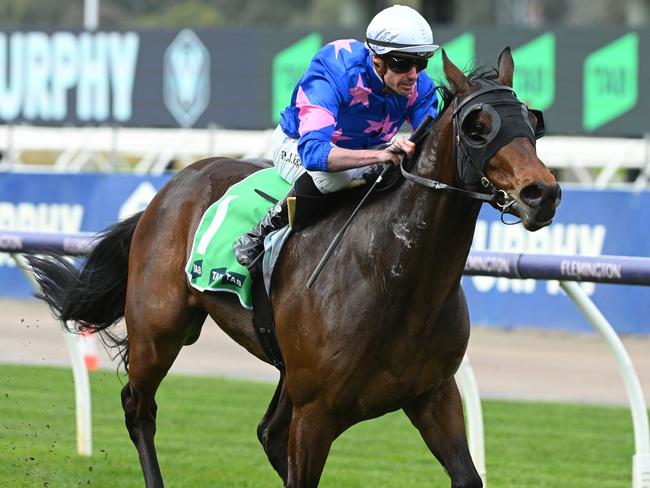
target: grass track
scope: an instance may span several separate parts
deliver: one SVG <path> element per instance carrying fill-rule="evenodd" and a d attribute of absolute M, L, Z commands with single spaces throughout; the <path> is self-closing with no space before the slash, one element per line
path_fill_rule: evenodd
<path fill-rule="evenodd" d="M 91 373 L 94 453 L 89 459 L 76 456 L 73 375 L 66 369 L 0 365 L 0 487 L 139 487 L 143 484 L 137 456 L 124 427 L 119 395 L 121 384 L 114 372 Z M 483 401 L 489 487 L 600 487 L 629 487 L 631 483 L 631 457 L 633 453 L 633 435 L 629 410 L 622 408 L 536 403 Z M 164 381 L 158 395 L 158 453 L 167 487 L 281 487 L 279 479 L 268 463 L 256 437 L 256 427 L 273 393 L 274 385 L 221 379 L 172 376 Z M 321 481 L 321 487 L 395 488 L 449 487 L 448 478 L 403 414 L 398 412 L 353 427 L 335 442 Z"/>

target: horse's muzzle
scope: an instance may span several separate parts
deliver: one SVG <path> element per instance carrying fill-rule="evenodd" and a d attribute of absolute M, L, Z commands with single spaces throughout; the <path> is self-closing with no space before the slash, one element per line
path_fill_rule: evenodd
<path fill-rule="evenodd" d="M 512 213 L 516 214 L 521 220 L 525 228 L 530 231 L 535 231 L 550 224 L 554 218 L 555 212 L 561 201 L 561 188 L 556 182 L 550 185 L 537 181 L 526 186 L 519 191 L 519 197 L 512 209 Z"/>

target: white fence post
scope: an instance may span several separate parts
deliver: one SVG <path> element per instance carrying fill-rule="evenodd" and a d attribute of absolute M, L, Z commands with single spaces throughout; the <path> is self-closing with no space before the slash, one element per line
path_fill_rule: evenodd
<path fill-rule="evenodd" d="M 92 434 L 91 411 L 91 403 L 89 381 L 88 373 L 83 356 L 77 345 L 76 335 L 63 330 L 64 339 L 69 353 L 73 375 L 75 390 L 75 396 L 77 436 L 77 449 L 79 454 L 85 456 L 90 456 L 92 453 Z M 36 292 L 40 292 L 40 287 L 30 270 L 27 262 L 23 255 L 14 253 L 10 254 L 31 285 Z"/>
<path fill-rule="evenodd" d="M 650 436 L 648 422 L 647 409 L 639 380 L 631 361 L 619 337 L 603 315 L 579 284 L 575 282 L 561 281 L 561 286 L 593 326 L 601 335 L 609 347 L 615 359 L 624 383 L 629 399 L 633 423 L 635 443 L 635 453 L 633 457 L 633 488 L 650 488 Z"/>
<path fill-rule="evenodd" d="M 459 382 L 467 419 L 467 433 L 469 449 L 476 468 L 483 482 L 483 487 L 487 488 L 487 480 L 485 458 L 484 435 L 483 419 L 480 396 L 476 380 L 467 355 L 466 353 L 455 377 Z"/>

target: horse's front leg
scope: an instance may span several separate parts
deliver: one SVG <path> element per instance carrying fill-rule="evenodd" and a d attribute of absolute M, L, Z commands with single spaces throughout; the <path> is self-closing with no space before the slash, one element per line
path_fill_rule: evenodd
<path fill-rule="evenodd" d="M 316 400 L 300 407 L 294 406 L 289 434 L 288 451 L 289 456 L 288 463 L 289 470 L 286 488 L 313 488 L 317 487 L 333 441 L 341 432 L 340 424 L 337 420 L 324 406 L 320 401 Z"/>
<path fill-rule="evenodd" d="M 482 481 L 472 461 L 467 442 L 461 398 L 455 381 L 452 377 L 445 385 L 438 389 L 428 391 L 405 406 L 404 410 L 413 424 L 419 431 L 429 449 L 445 468 L 452 481 L 452 488 L 479 488 L 483 486 Z"/>

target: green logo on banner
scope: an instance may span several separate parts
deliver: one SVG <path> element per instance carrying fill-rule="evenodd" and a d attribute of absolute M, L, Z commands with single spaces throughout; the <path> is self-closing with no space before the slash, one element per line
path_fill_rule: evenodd
<path fill-rule="evenodd" d="M 592 131 L 620 116 L 634 107 L 638 99 L 638 33 L 630 33 L 622 37 L 589 55 L 585 60 L 584 67 L 584 93 L 583 126 L 585 130 Z"/>
<path fill-rule="evenodd" d="M 519 99 L 532 108 L 545 110 L 553 104 L 555 96 L 555 35 L 551 33 L 546 33 L 513 51 L 513 57 L 515 64 L 513 87 Z"/>
<path fill-rule="evenodd" d="M 312 58 L 321 47 L 322 39 L 320 34 L 316 33 L 312 33 L 275 55 L 273 60 L 272 91 L 272 119 L 275 123 L 279 121 L 281 111 L 290 103 L 292 94 L 296 84 L 308 66 Z"/>
<path fill-rule="evenodd" d="M 471 33 L 464 33 L 441 46 L 445 51 L 450 60 L 464 72 L 470 71 L 473 67 L 473 62 L 475 54 L 475 36 Z M 430 61 L 426 70 L 427 73 L 434 81 L 438 86 L 442 83 L 446 84 L 446 79 L 444 73 L 441 52 L 437 52 Z M 441 104 L 441 98 L 438 103 Z"/>
<path fill-rule="evenodd" d="M 471 33 L 465 33 L 440 46 L 445 50 L 447 55 L 452 62 L 462 70 L 466 72 L 473 68 L 472 64 L 475 53 L 475 36 Z M 446 81 L 443 68 L 442 55 L 439 50 L 430 61 L 426 70 L 427 74 L 438 84 L 442 81 Z"/>

